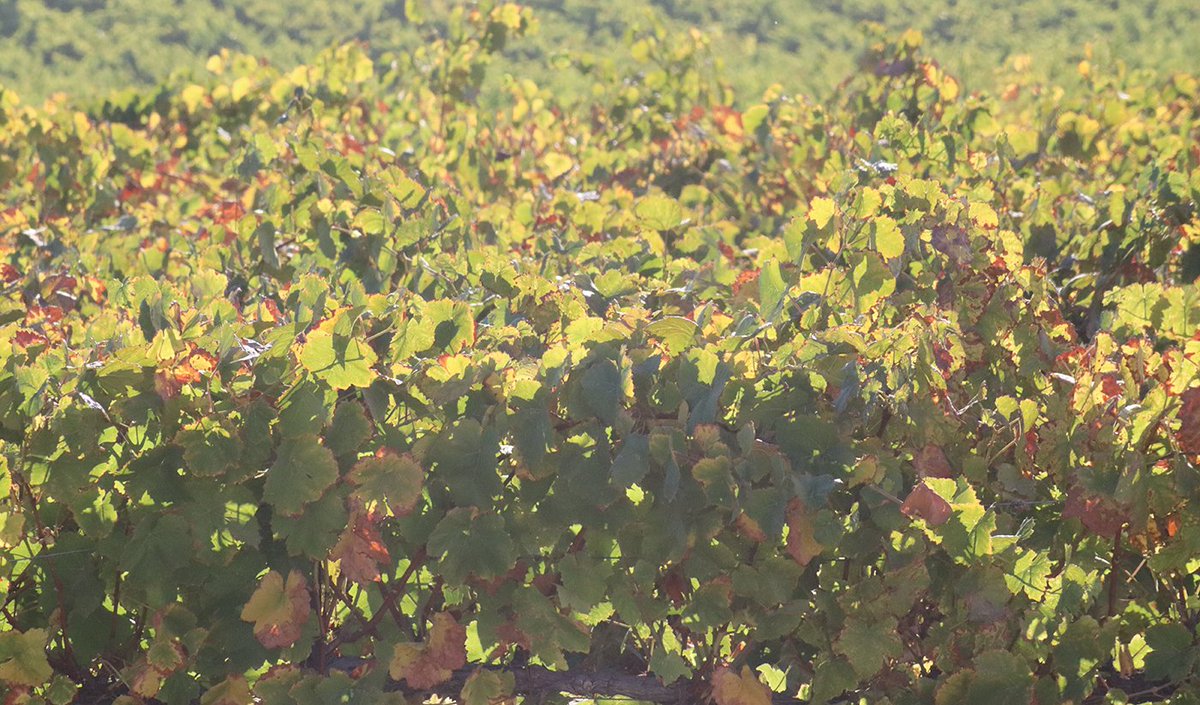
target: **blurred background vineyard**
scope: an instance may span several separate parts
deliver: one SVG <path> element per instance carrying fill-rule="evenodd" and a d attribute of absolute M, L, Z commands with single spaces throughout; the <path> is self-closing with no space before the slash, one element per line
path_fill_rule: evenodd
<path fill-rule="evenodd" d="M 594 59 L 598 68 L 631 54 L 622 48 L 633 32 L 702 30 L 711 37 L 711 55 L 744 99 L 755 97 L 772 84 L 822 98 L 853 70 L 866 33 L 916 28 L 924 33 L 928 50 L 971 87 L 993 88 L 996 72 L 1027 53 L 1034 76 L 1069 86 L 1090 43 L 1093 62 L 1115 66 L 1118 58 L 1130 70 L 1196 70 L 1200 49 L 1200 3 L 1192 0 L 663 0 L 528 0 L 540 20 L 540 32 L 508 50 L 491 77 L 493 87 L 520 64 L 520 75 L 530 75 L 563 96 L 580 95 L 591 83 L 566 70 L 565 51 L 571 51 L 575 68 L 581 53 Z M 348 40 L 365 40 L 376 54 L 418 46 L 443 27 L 450 10 L 466 3 L 444 0 L 31 0 L 0 0 L 0 83 L 35 103 L 56 92 L 66 92 L 76 101 L 98 100 L 117 91 L 154 85 L 173 73 L 200 70 L 207 57 L 224 48 L 248 53 L 285 68 L 310 59 L 319 49 Z"/>

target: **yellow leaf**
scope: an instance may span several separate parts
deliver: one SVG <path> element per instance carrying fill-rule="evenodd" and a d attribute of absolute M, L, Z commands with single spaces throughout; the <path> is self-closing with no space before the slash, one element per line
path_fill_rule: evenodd
<path fill-rule="evenodd" d="M 235 80 L 231 87 L 231 97 L 234 102 L 239 102 L 249 94 L 253 87 L 253 82 L 249 77 L 244 76 Z"/>
<path fill-rule="evenodd" d="M 748 666 L 743 666 L 740 675 L 727 668 L 720 668 L 713 674 L 712 685 L 713 698 L 717 705 L 771 705 L 771 692 L 769 688 L 760 682 Z"/>
<path fill-rule="evenodd" d="M 990 230 L 998 227 L 999 222 L 998 217 L 995 211 L 991 206 L 984 203 L 971 203 L 969 207 L 969 214 L 975 224 L 979 227 Z"/>
<path fill-rule="evenodd" d="M 543 158 L 544 169 L 547 177 L 551 180 L 557 179 L 570 171 L 573 166 L 571 158 L 561 153 L 556 152 L 552 152 L 545 155 Z"/>
<path fill-rule="evenodd" d="M 814 199 L 811 203 L 808 218 L 815 224 L 818 229 L 824 229 L 834 215 L 835 211 L 835 205 L 832 199 L 823 197 Z"/>
<path fill-rule="evenodd" d="M 874 239 L 876 250 L 886 260 L 891 260 L 903 254 L 905 246 L 905 240 L 904 236 L 895 220 L 888 216 L 878 216 L 874 221 Z"/>

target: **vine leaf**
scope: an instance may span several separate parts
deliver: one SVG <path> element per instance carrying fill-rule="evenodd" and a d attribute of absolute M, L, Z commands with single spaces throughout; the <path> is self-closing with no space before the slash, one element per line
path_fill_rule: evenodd
<path fill-rule="evenodd" d="M 1179 446 L 1182 451 L 1192 454 L 1200 454 L 1200 387 L 1194 387 L 1187 390 L 1180 395 L 1183 404 L 1179 412 L 1180 426 L 1177 436 Z"/>
<path fill-rule="evenodd" d="M 0 681 L 14 686 L 35 686 L 44 683 L 52 674 L 52 670 L 47 660 L 45 650 L 48 634 L 46 629 L 32 629 L 25 632 L 8 631 L 0 634 Z"/>
<path fill-rule="evenodd" d="M 496 578 L 508 572 L 515 560 L 515 548 L 501 516 L 494 514 L 476 516 L 471 509 L 459 507 L 451 510 L 435 527 L 428 540 L 428 550 L 431 556 L 441 556 L 441 569 L 446 579 L 453 583 L 462 583 L 469 574 L 485 579 Z"/>
<path fill-rule="evenodd" d="M 771 705 L 771 691 L 767 686 L 760 682 L 748 666 L 743 666 L 739 675 L 728 668 L 719 668 L 714 674 L 712 680 L 712 690 L 713 698 L 717 705 Z"/>
<path fill-rule="evenodd" d="M 238 675 L 233 675 L 208 690 L 200 699 L 200 705 L 249 705 L 255 701 L 245 677 Z"/>
<path fill-rule="evenodd" d="M 395 455 L 390 453 L 360 461 L 350 470 L 349 481 L 356 486 L 353 495 L 372 511 L 382 502 L 393 516 L 405 516 L 412 512 L 421 496 L 425 472 L 411 455 Z"/>
<path fill-rule="evenodd" d="M 914 487 L 901 506 L 901 510 L 906 516 L 923 519 L 929 526 L 934 527 L 943 525 L 950 519 L 952 512 L 951 504 L 924 483 L 920 483 Z"/>
<path fill-rule="evenodd" d="M 285 581 L 281 573 L 273 570 L 266 574 L 242 611 L 241 620 L 254 623 L 253 632 L 261 644 L 267 648 L 280 648 L 290 646 L 299 639 L 302 628 L 310 613 L 310 597 L 305 578 L 299 571 L 292 570 Z"/>
<path fill-rule="evenodd" d="M 353 337 L 341 336 L 327 330 L 316 330 L 309 334 L 299 353 L 299 361 L 305 369 L 337 390 L 369 386 L 376 376 L 372 368 L 378 356 L 369 345 Z"/>
<path fill-rule="evenodd" d="M 511 673 L 503 673 L 487 670 L 477 670 L 468 677 L 461 692 L 461 702 L 465 705 L 495 705 L 509 699 L 512 695 L 515 685 L 515 679 Z"/>
<path fill-rule="evenodd" d="M 664 195 L 652 195 L 643 199 L 635 206 L 634 211 L 639 220 L 647 227 L 660 232 L 670 230 L 681 224 L 684 218 L 684 212 L 682 206 L 676 200 Z"/>
<path fill-rule="evenodd" d="M 390 554 L 370 516 L 360 513 L 354 519 L 350 526 L 346 527 L 330 555 L 331 559 L 339 561 L 341 573 L 352 581 L 360 584 L 377 581 L 380 577 L 380 564 L 387 565 L 390 561 Z"/>
<path fill-rule="evenodd" d="M 466 663 L 466 630 L 448 612 L 433 615 L 428 641 L 423 646 L 411 643 L 400 643 L 395 646 L 388 671 L 393 680 L 406 682 L 412 688 L 422 690 L 431 688 L 449 680 L 454 670 L 464 667 Z"/>
<path fill-rule="evenodd" d="M 282 514 L 293 516 L 299 516 L 307 505 L 319 499 L 338 478 L 337 463 L 330 451 L 322 445 L 315 435 L 305 435 L 286 440 L 280 448 L 275 462 L 267 473 L 263 493 L 264 500 Z"/>
<path fill-rule="evenodd" d="M 1062 513 L 1063 518 L 1078 518 L 1087 530 L 1098 536 L 1114 540 L 1122 527 L 1129 521 L 1125 511 L 1116 504 L 1115 500 L 1086 492 L 1077 485 L 1068 490 Z"/>
<path fill-rule="evenodd" d="M 807 566 L 813 558 L 820 554 L 823 549 L 822 545 L 815 539 L 813 523 L 804 504 L 799 498 L 795 498 L 789 504 L 787 512 L 787 519 L 788 533 L 786 547 L 788 553 L 800 566 Z"/>
<path fill-rule="evenodd" d="M 955 474 L 943 450 L 934 444 L 926 444 L 913 459 L 914 468 L 918 471 L 920 477 L 947 478 L 952 478 Z"/>

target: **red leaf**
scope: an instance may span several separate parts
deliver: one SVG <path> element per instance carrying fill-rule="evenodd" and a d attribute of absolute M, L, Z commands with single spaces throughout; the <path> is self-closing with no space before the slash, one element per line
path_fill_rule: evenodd
<path fill-rule="evenodd" d="M 1183 452 L 1191 454 L 1200 454 L 1200 387 L 1194 387 L 1187 390 L 1180 395 L 1184 405 L 1179 412 L 1180 426 L 1177 436 L 1179 447 Z"/>
<path fill-rule="evenodd" d="M 1079 518 L 1087 530 L 1099 536 L 1110 539 L 1115 539 L 1119 531 L 1128 521 L 1127 513 L 1114 499 L 1088 493 L 1078 486 L 1074 486 L 1068 492 L 1062 513 L 1063 518 Z"/>

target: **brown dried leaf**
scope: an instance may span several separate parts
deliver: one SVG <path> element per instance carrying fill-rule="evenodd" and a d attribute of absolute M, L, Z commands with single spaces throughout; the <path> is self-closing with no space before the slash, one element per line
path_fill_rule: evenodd
<path fill-rule="evenodd" d="M 952 509 L 949 503 L 923 482 L 914 487 L 901 506 L 902 513 L 912 518 L 921 518 L 931 527 L 943 525 L 948 521 L 952 513 Z"/>
<path fill-rule="evenodd" d="M 913 464 L 920 477 L 951 478 L 955 475 L 953 470 L 943 450 L 935 445 L 929 444 L 924 446 L 914 459 Z"/>

